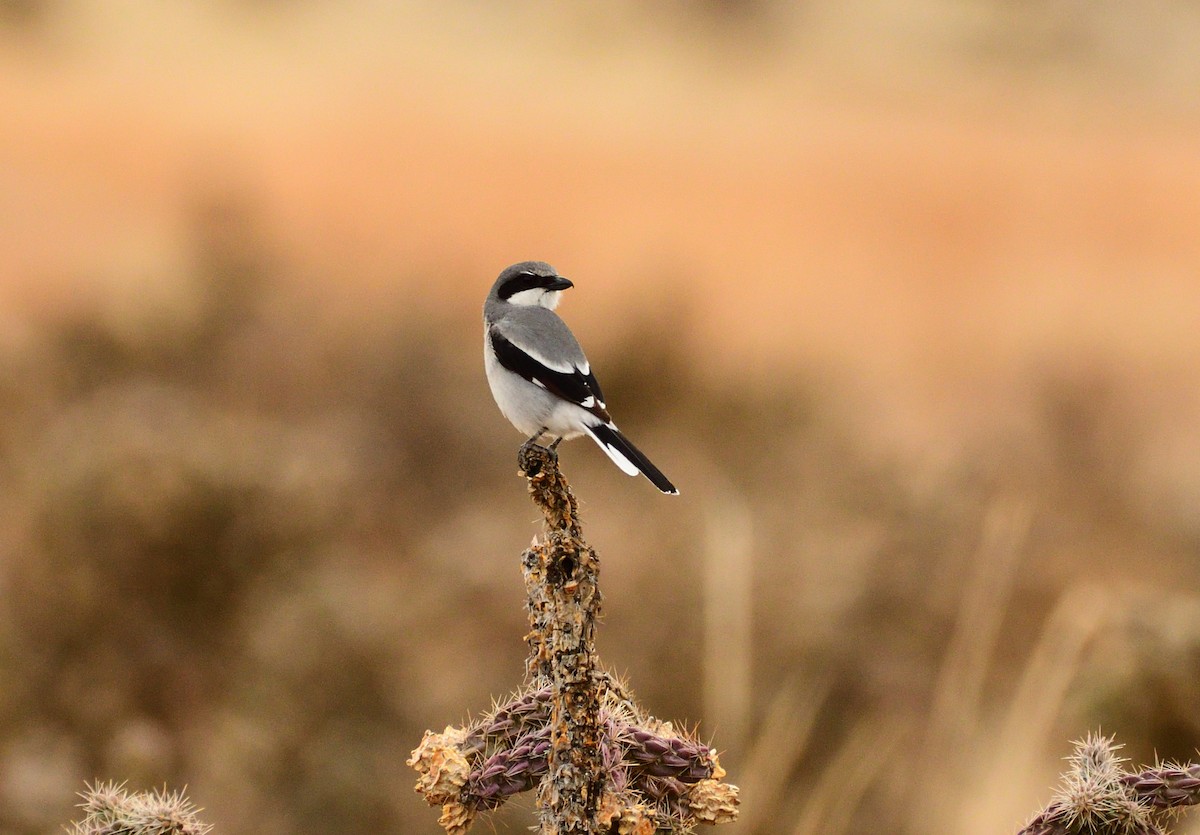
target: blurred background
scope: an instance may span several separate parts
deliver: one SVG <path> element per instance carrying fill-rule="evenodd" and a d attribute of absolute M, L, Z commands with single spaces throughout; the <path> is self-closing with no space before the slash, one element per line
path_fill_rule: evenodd
<path fill-rule="evenodd" d="M 480 305 L 497 273 L 515 260 L 545 259 L 577 283 L 559 309 L 587 347 L 620 425 L 683 490 L 675 500 L 621 474 L 586 440 L 564 446 L 563 459 L 605 569 L 600 652 L 656 716 L 699 726 L 744 794 L 736 833 L 1013 833 L 1048 797 L 1071 740 L 1095 729 L 1116 733 L 1132 760 L 1194 757 L 1200 734 L 1200 11 L 1195 3 L 960 0 L 609 2 L 1 0 L 0 30 L 0 833 L 60 832 L 86 779 L 128 780 L 131 788 L 184 787 L 219 833 L 438 832 L 403 762 L 426 729 L 460 722 L 520 685 L 525 650 L 520 555 L 539 525 L 514 461 L 520 439 L 494 407 L 482 373 Z M 497 831 L 519 831 L 533 820 L 528 799 L 498 814 Z"/>

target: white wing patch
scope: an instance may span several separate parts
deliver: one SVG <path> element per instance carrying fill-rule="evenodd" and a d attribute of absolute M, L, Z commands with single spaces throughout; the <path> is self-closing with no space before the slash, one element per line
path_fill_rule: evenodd
<path fill-rule="evenodd" d="M 572 363 L 564 361 L 552 361 L 544 355 L 523 345 L 516 341 L 510 339 L 514 346 L 523 352 L 542 366 L 552 371 L 564 374 L 572 374 L 576 371 L 576 367 Z"/>

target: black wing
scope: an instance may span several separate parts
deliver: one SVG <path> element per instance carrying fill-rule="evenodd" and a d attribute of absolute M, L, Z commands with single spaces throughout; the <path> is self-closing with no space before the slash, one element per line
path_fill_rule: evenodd
<path fill-rule="evenodd" d="M 605 422 L 611 421 L 598 382 L 590 370 L 586 374 L 576 367 L 570 372 L 562 372 L 548 367 L 501 335 L 495 328 L 490 328 L 489 333 L 492 348 L 502 366 L 512 372 L 558 396 L 587 410 Z"/>

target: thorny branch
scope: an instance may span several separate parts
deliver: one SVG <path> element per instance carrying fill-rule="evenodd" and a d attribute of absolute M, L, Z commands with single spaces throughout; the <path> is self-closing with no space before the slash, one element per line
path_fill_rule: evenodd
<path fill-rule="evenodd" d="M 431 804 L 443 806 L 440 822 L 449 835 L 465 834 L 478 812 L 496 808 L 515 794 L 536 788 L 542 835 L 650 835 L 657 831 L 686 832 L 699 823 L 724 823 L 737 818 L 737 787 L 721 782 L 724 774 L 714 750 L 643 711 L 623 685 L 601 669 L 594 645 L 594 629 L 601 602 L 598 555 L 583 539 L 574 496 L 559 470 L 556 453 L 529 443 L 521 448 L 518 461 L 532 498 L 545 516 L 545 528 L 522 558 L 530 626 L 526 684 L 518 693 L 466 727 L 448 727 L 440 735 L 428 731 L 408 762 L 419 772 L 416 788 Z"/>
<path fill-rule="evenodd" d="M 1169 816 L 1183 806 L 1200 803 L 1200 764 L 1177 765 L 1164 763 L 1132 773 L 1123 770 L 1125 760 L 1116 754 L 1118 747 L 1110 737 L 1092 734 L 1075 743 L 1075 751 L 1068 759 L 1070 767 L 1063 776 L 1061 786 L 1047 807 L 1033 818 L 1017 835 L 1075 835 L 1082 832 L 1091 835 L 1165 835 Z"/>

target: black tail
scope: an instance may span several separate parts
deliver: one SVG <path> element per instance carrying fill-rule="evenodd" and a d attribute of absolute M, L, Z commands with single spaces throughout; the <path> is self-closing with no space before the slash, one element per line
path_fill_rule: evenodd
<path fill-rule="evenodd" d="M 588 428 L 589 433 L 610 458 L 625 472 L 633 476 L 638 470 L 643 474 L 663 493 L 676 495 L 680 492 L 655 465 L 611 424 L 599 424 Z"/>

